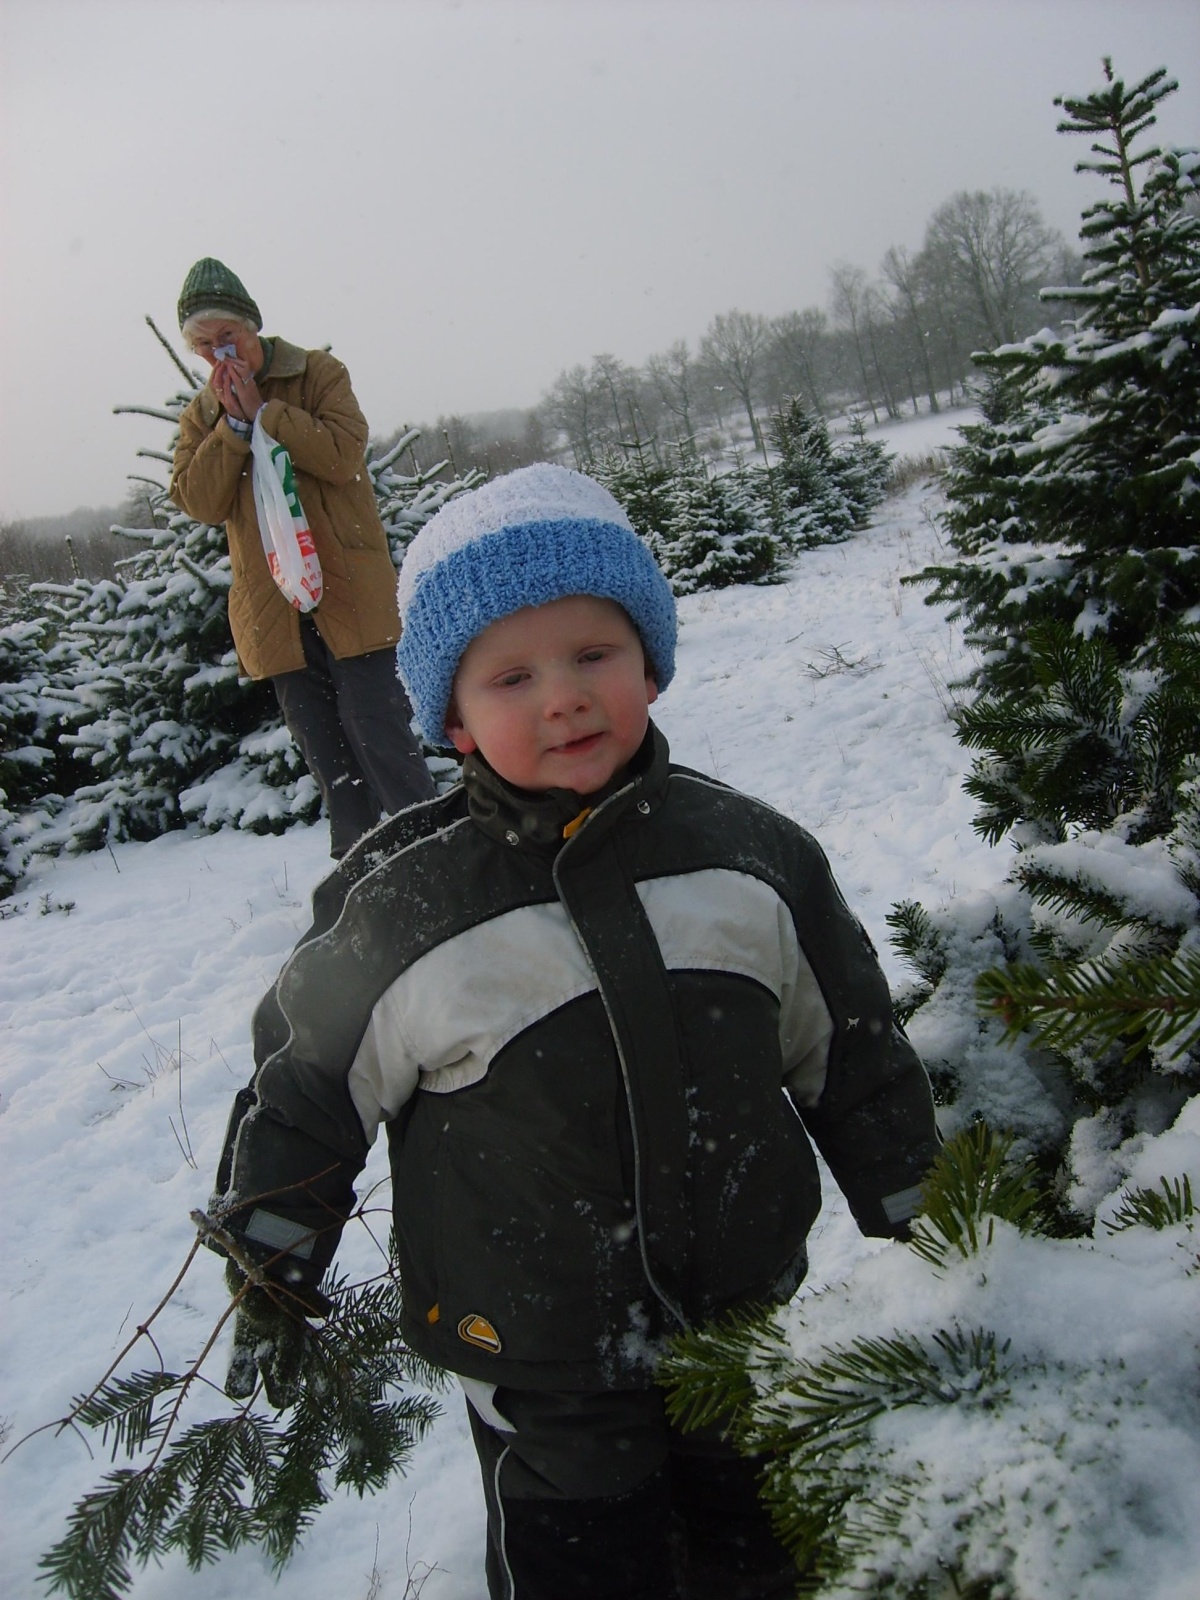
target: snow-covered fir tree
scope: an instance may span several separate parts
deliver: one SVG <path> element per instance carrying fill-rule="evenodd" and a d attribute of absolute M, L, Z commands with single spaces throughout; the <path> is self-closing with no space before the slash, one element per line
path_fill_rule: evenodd
<path fill-rule="evenodd" d="M 683 1426 L 718 1425 L 762 1466 L 765 1497 L 780 1536 L 797 1557 L 797 1594 L 834 1600 L 1057 1600 L 1068 1595 L 1100 1600 L 1178 1593 L 1169 1552 L 1192 1543 L 1194 1475 L 1200 1463 L 1192 1363 L 1198 1191 L 1175 1163 L 1200 1131 L 1194 1115 L 1187 1128 L 1163 1138 L 1163 1171 L 1108 1198 L 1094 1228 L 1075 1238 L 1053 1237 L 1053 1207 L 1031 1163 L 1013 1160 L 1010 1144 L 979 1123 L 950 1138 L 930 1179 L 911 1241 L 859 1261 L 847 1281 L 802 1297 L 774 1314 L 750 1314 L 682 1336 L 662 1370 L 672 1414 Z M 896 1309 L 894 1321 L 880 1328 L 880 1305 Z"/>
<path fill-rule="evenodd" d="M 54 797 L 64 788 L 64 771 L 70 760 L 57 739 L 70 708 L 55 687 L 51 651 L 55 633 L 50 619 L 43 615 L 26 589 L 11 582 L 0 584 L 0 898 L 13 890 L 28 861 L 28 839 L 54 811 Z"/>
<path fill-rule="evenodd" d="M 54 822 L 40 836 L 39 847 L 93 848 L 119 839 L 147 839 L 196 818 L 209 827 L 230 824 L 265 830 L 316 817 L 320 795 L 280 720 L 270 685 L 241 680 L 226 615 L 230 565 L 223 529 L 196 522 L 169 503 L 165 481 L 141 478 L 154 521 L 153 529 L 118 529 L 137 549 L 112 578 L 38 586 L 61 643 L 72 647 L 72 659 L 57 681 L 71 709 L 59 742 L 74 753 L 81 775 Z M 175 392 L 161 408 L 124 408 L 174 426 L 200 381 L 189 373 L 194 388 Z M 159 464 L 166 479 L 173 451 L 143 447 L 138 455 Z"/>
<path fill-rule="evenodd" d="M 919 974 L 906 1003 L 913 1040 L 928 1062 L 954 1128 L 979 1117 L 1014 1134 L 1050 1180 L 1063 1217 L 1088 1215 L 1099 1197 L 1120 1182 L 1142 1141 L 1165 1127 L 1200 1086 L 1200 1036 L 1176 1023 L 1194 1005 L 1200 933 L 1200 759 L 1194 730 L 1200 725 L 1200 469 L 1195 465 L 1200 434 L 1200 219 L 1193 202 L 1200 165 L 1194 153 L 1135 148 L 1173 84 L 1161 69 L 1128 88 L 1105 62 L 1105 86 L 1080 100 L 1065 99 L 1062 132 L 1089 134 L 1098 160 L 1079 164 L 1111 179 L 1115 193 L 1083 214 L 1088 266 L 1082 290 L 1060 291 L 1081 306 L 1076 321 L 980 359 L 990 375 L 983 422 L 966 429 L 948 478 L 948 524 L 960 561 L 921 574 L 957 605 L 982 653 L 975 700 L 957 714 L 959 737 L 977 755 L 965 786 L 981 806 L 974 826 L 988 840 L 1012 839 L 1018 855 L 999 891 L 937 911 L 907 904 L 894 912 L 895 941 Z"/>
<path fill-rule="evenodd" d="M 936 599 L 955 602 L 984 654 L 978 682 L 997 687 L 1029 683 L 1028 631 L 1034 623 L 1059 621 L 1084 634 L 1104 633 L 1124 662 L 1137 661 L 1146 641 L 1176 617 L 1200 617 L 1200 213 L 1200 151 L 1139 147 L 1161 101 L 1178 87 L 1162 68 L 1129 86 L 1105 63 L 1105 85 L 1085 97 L 1058 101 L 1066 114 L 1059 131 L 1089 137 L 1094 158 L 1076 166 L 1108 179 L 1111 192 L 1082 215 L 1083 286 L 1043 291 L 1043 298 L 1074 313 L 1063 325 L 975 358 L 990 379 L 983 419 L 951 454 L 946 521 L 962 561 L 926 570 Z"/>
<path fill-rule="evenodd" d="M 793 550 L 841 540 L 866 525 L 870 512 L 882 502 L 886 492 L 890 459 L 882 443 L 867 439 L 860 420 L 849 442 L 834 444 L 826 421 L 797 397 L 787 397 L 769 423 L 769 437 L 777 459 L 774 465 L 760 472 L 759 499 L 771 519 L 772 530 Z"/>
<path fill-rule="evenodd" d="M 715 471 L 690 438 L 664 446 L 637 438 L 609 449 L 590 469 L 624 507 L 636 531 L 646 541 L 677 595 L 772 579 L 792 551 L 843 539 L 862 526 L 885 495 L 890 460 L 884 447 L 858 430 L 850 442 L 834 444 L 826 422 L 795 399 L 788 399 L 768 427 L 777 459 L 771 466 L 749 466 L 739 458 L 729 470 Z"/>
<path fill-rule="evenodd" d="M 665 524 L 670 508 L 670 490 L 673 474 L 672 466 L 656 440 L 648 441 L 636 436 L 632 440 L 606 450 L 601 458 L 589 464 L 589 473 L 605 486 L 623 508 L 639 537 L 646 539 Z"/>
<path fill-rule="evenodd" d="M 677 595 L 768 579 L 778 570 L 785 551 L 766 526 L 747 471 L 739 466 L 733 473 L 714 474 L 690 440 L 661 449 L 639 439 L 610 451 L 591 470 L 625 509 L 636 532 L 646 542 Z"/>
<path fill-rule="evenodd" d="M 414 448 L 421 436 L 419 430 L 409 428 L 389 448 L 380 451 L 373 440 L 368 445 L 365 458 L 375 494 L 381 519 L 395 564 L 399 567 L 408 544 L 423 525 L 453 496 L 478 485 L 485 477 L 478 469 L 470 468 L 460 474 L 447 459 L 440 460 L 425 469 L 420 466 Z M 408 474 L 402 471 L 401 466 L 406 451 L 412 470 Z M 452 476 L 445 476 L 448 465 Z"/>
<path fill-rule="evenodd" d="M 660 528 L 648 536 L 649 546 L 677 595 L 770 579 L 779 569 L 784 549 L 765 527 L 751 472 L 739 461 L 731 472 L 715 473 L 690 441 L 672 448 L 672 472 L 664 490 L 665 509 Z"/>

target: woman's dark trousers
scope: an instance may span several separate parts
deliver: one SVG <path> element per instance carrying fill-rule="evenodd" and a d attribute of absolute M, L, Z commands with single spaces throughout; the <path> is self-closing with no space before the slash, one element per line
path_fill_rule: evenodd
<path fill-rule="evenodd" d="M 321 791 L 330 824 L 332 857 L 339 858 L 383 817 L 434 795 L 433 782 L 410 726 L 411 707 L 396 673 L 395 650 L 388 648 L 338 660 L 328 649 L 311 619 L 303 616 L 299 625 L 306 667 L 272 678 L 284 719 Z"/>

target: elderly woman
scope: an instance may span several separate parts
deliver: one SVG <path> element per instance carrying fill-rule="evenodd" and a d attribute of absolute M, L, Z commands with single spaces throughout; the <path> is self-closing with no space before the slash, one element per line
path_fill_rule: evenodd
<path fill-rule="evenodd" d="M 170 487 L 171 499 L 192 517 L 226 529 L 232 567 L 229 618 L 240 667 L 248 677 L 272 679 L 284 719 L 322 793 L 330 822 L 332 856 L 339 857 L 383 816 L 433 794 L 432 781 L 410 729 L 411 708 L 396 675 L 394 649 L 399 637 L 395 572 L 363 457 L 369 431 L 343 364 L 325 351 L 303 350 L 281 339 L 262 337 L 260 310 L 235 274 L 214 258 L 203 258 L 189 270 L 177 307 L 184 341 L 212 370 L 209 382 L 182 413 Z M 272 579 L 261 539 L 252 482 L 251 439 L 253 421 L 261 415 L 262 428 L 291 455 L 297 489 L 322 568 L 323 594 L 317 609 L 301 616 Z"/>

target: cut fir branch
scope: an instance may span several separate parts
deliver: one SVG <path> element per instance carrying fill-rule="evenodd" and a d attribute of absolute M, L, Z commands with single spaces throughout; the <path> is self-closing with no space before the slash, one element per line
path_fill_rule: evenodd
<path fill-rule="evenodd" d="M 390 1262 L 380 1276 L 365 1283 L 327 1282 L 329 1315 L 319 1328 L 297 1316 L 304 1340 L 296 1402 L 271 1419 L 255 1409 L 262 1387 L 221 1415 L 186 1424 L 182 1413 L 189 1396 L 221 1389 L 202 1369 L 243 1296 L 264 1290 L 263 1269 L 238 1257 L 246 1279 L 207 1337 L 199 1356 L 183 1372 L 168 1371 L 153 1330 L 196 1258 L 199 1239 L 168 1290 L 91 1391 L 75 1400 L 69 1413 L 47 1428 L 96 1431 L 114 1460 L 126 1459 L 71 1508 L 65 1533 L 44 1555 L 39 1566 L 48 1590 L 76 1600 L 118 1600 L 130 1591 L 133 1569 L 180 1551 L 193 1571 L 250 1542 L 262 1547 L 277 1570 L 285 1565 L 333 1487 L 364 1493 L 377 1490 L 399 1469 L 439 1411 L 435 1399 L 413 1385 L 440 1387 L 440 1376 L 408 1351 L 399 1335 L 400 1293 Z M 129 1374 L 120 1373 L 129 1356 L 144 1339 L 154 1350 L 157 1366 Z M 220 1227 L 200 1213 L 203 1234 L 221 1239 Z"/>
<path fill-rule="evenodd" d="M 1002 1018 L 1009 1038 L 1031 1029 L 1045 1045 L 1063 1051 L 1085 1043 L 1107 1047 L 1124 1042 L 1126 1062 L 1148 1049 L 1170 1052 L 1179 1061 L 1200 1044 L 1200 952 L 1193 950 L 1127 966 L 1103 961 L 1042 969 L 1025 963 L 983 973 L 976 982 L 980 1007 Z"/>

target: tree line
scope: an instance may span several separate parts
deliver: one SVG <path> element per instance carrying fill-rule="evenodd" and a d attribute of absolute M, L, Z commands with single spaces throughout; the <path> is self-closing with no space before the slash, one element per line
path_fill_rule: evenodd
<path fill-rule="evenodd" d="M 476 418 L 449 415 L 425 430 L 429 460 L 444 448 L 458 464 L 496 473 L 552 455 L 587 470 L 630 439 L 678 444 L 694 441 L 709 455 L 720 455 L 727 432 L 748 427 L 752 448 L 768 459 L 768 416 L 796 396 L 819 418 L 850 411 L 874 423 L 965 401 L 974 352 L 1010 343 L 1042 326 L 1048 314 L 1039 296 L 1043 284 L 1071 287 L 1079 282 L 1080 260 L 1061 234 L 1047 225 L 1031 193 L 999 188 L 954 193 L 928 219 L 920 249 L 889 246 L 874 277 L 847 261 L 831 268 L 828 303 L 770 317 L 734 308 L 715 316 L 695 346 L 679 338 L 637 367 L 608 352 L 561 371 L 537 407 Z"/>
<path fill-rule="evenodd" d="M 828 303 L 772 317 L 734 309 L 715 315 L 695 346 L 680 338 L 636 366 L 606 352 L 561 371 L 537 406 L 482 414 L 441 416 L 433 426 L 423 424 L 411 452 L 418 473 L 448 458 L 454 472 L 476 470 L 495 475 L 538 460 L 558 459 L 590 471 L 614 448 L 633 440 L 677 446 L 695 444 L 706 455 L 720 457 L 728 434 L 748 428 L 752 449 L 769 458 L 769 418 L 795 396 L 818 418 L 853 412 L 874 422 L 965 401 L 974 352 L 1011 342 L 1041 326 L 1047 315 L 1038 294 L 1045 283 L 1078 284 L 1080 260 L 1060 233 L 1046 225 L 1033 195 L 1000 187 L 951 195 L 929 218 L 919 250 L 889 246 L 873 279 L 860 267 L 843 261 L 831 268 Z M 151 487 L 138 479 L 117 513 L 85 512 L 66 517 L 0 523 L 0 570 L 40 581 L 109 574 L 128 546 L 106 530 L 110 521 L 131 529 L 152 527 Z M 378 441 L 380 455 L 413 431 L 407 424 Z"/>

